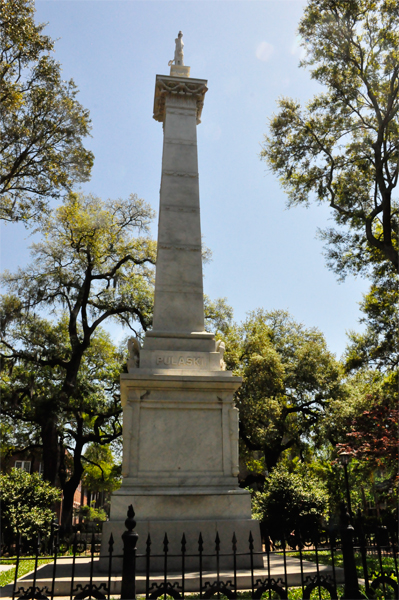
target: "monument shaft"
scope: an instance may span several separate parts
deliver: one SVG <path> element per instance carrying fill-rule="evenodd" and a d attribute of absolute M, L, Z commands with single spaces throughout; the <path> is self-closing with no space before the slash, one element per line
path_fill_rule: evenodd
<path fill-rule="evenodd" d="M 171 554 L 179 554 L 182 534 L 186 536 L 188 554 L 195 553 L 200 532 L 204 541 L 204 552 L 212 552 L 217 530 L 225 548 L 229 547 L 234 532 L 238 540 L 238 552 L 246 552 L 250 530 L 255 538 L 255 548 L 260 549 L 259 524 L 251 519 L 250 494 L 238 487 L 238 412 L 232 398 L 242 379 L 225 370 L 223 359 L 224 344 L 216 343 L 214 334 L 204 331 L 204 315 L 196 126 L 200 121 L 207 81 L 189 78 L 189 67 L 184 66 L 181 35 L 180 31 L 176 43 L 175 64 L 171 68 L 171 76 L 156 76 L 154 118 L 163 123 L 164 131 L 153 329 L 146 334 L 142 349 L 136 341 L 131 341 L 128 374 L 121 374 L 121 395 L 123 410 L 123 442 L 122 487 L 112 496 L 110 521 L 104 524 L 103 535 L 104 550 L 111 531 L 116 542 L 116 555 L 128 504 L 132 503 L 136 513 L 139 551 L 143 550 L 147 535 L 151 535 L 154 553 L 161 550 L 164 533 L 168 534 Z M 154 560 L 152 567 L 155 571 L 162 566 Z M 197 568 L 197 560 L 192 558 L 193 568 Z"/>
<path fill-rule="evenodd" d="M 163 331 L 185 333 L 200 332 L 204 331 L 203 285 L 202 271 L 200 215 L 196 127 L 198 115 L 197 103 L 201 101 L 207 89 L 205 81 L 197 80 L 188 83 L 181 78 L 165 77 L 158 76 L 156 82 L 155 119 L 163 121 L 164 133 L 158 238 L 158 246 L 153 327 L 154 332 Z"/>

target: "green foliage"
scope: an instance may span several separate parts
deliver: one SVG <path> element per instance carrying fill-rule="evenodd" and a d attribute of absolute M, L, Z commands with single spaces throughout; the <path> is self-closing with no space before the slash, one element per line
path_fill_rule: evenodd
<path fill-rule="evenodd" d="M 121 465 L 115 463 L 114 457 L 110 446 L 101 446 L 97 444 L 90 444 L 84 455 L 85 471 L 82 480 L 84 488 L 92 492 L 98 492 L 103 491 L 108 492 L 112 492 L 120 487 L 121 479 Z"/>
<path fill-rule="evenodd" d="M 35 569 L 36 559 L 32 559 L 30 560 L 20 560 L 17 577 L 21 578 L 31 572 Z M 15 574 L 16 566 L 6 571 L 0 572 L 0 588 L 10 583 L 13 583 L 15 579 Z M 39 559 L 36 566 L 41 566 L 53 561 L 50 559 Z M 1 560 L 0 564 L 16 564 L 16 559 L 11 559 L 7 559 L 7 562 Z"/>
<path fill-rule="evenodd" d="M 61 500 L 61 492 L 42 479 L 38 473 L 29 474 L 21 469 L 14 469 L 8 474 L 0 474 L 1 523 L 2 532 L 7 544 L 19 534 L 24 538 L 30 540 L 39 534 L 43 537 L 50 533 L 51 522 L 54 518 L 55 514 L 53 509 L 54 503 Z"/>
<path fill-rule="evenodd" d="M 325 415 L 312 439 L 318 452 L 322 449 L 324 477 L 336 482 L 340 480 L 336 446 L 342 443 L 357 459 L 352 464 L 354 502 L 364 508 L 371 496 L 377 502 L 382 498 L 372 480 L 376 478 L 375 468 L 381 469 L 380 479 L 392 482 L 392 434 L 397 418 L 394 414 L 395 392 L 382 390 L 381 372 L 386 381 L 397 381 L 398 349 L 398 205 L 397 188 L 399 168 L 399 15 L 396 0 L 308 0 L 298 29 L 306 55 L 300 66 L 310 68 L 312 78 L 324 88 L 304 106 L 290 98 L 280 98 L 278 113 L 272 117 L 261 155 L 273 172 L 277 174 L 288 195 L 288 204 L 308 206 L 313 202 L 329 204 L 336 226 L 318 233 L 326 243 L 327 264 L 343 279 L 348 274 L 363 274 L 371 278 L 371 288 L 361 304 L 362 322 L 366 327 L 362 333 L 349 332 L 350 342 L 344 357 L 344 369 L 348 375 L 341 395 L 335 396 L 325 406 Z M 330 491 L 332 502 L 336 504 L 338 495 L 331 486 Z"/>
<path fill-rule="evenodd" d="M 383 375 L 373 370 L 359 370 L 345 380 L 346 393 L 344 397 L 333 400 L 326 409 L 325 415 L 318 432 L 318 475 L 325 483 L 329 490 L 331 505 L 337 507 L 346 492 L 343 477 L 343 470 L 339 462 L 339 453 L 345 450 L 352 458 L 348 469 L 351 493 L 352 508 L 367 513 L 370 504 L 376 506 L 378 510 L 393 511 L 397 504 L 397 423 L 398 419 L 397 400 L 397 375 L 392 373 Z"/>
<path fill-rule="evenodd" d="M 396 569 L 395 560 L 392 556 L 383 555 L 379 557 L 370 553 L 366 554 L 366 562 L 369 574 L 373 579 L 381 571 L 381 567 L 387 573 L 395 573 Z M 320 564 L 325 565 L 333 565 L 332 560 L 333 561 L 330 550 L 318 550 L 317 557 L 315 552 L 311 550 L 304 553 L 303 554 L 304 559 L 313 562 L 319 561 Z M 364 571 L 361 553 L 358 551 L 354 552 L 357 575 L 360 580 L 364 578 Z M 335 567 L 343 568 L 343 556 L 341 551 L 336 551 L 334 554 L 334 563 Z M 299 552 L 293 552 L 288 554 L 295 558 L 300 558 Z M 396 578 L 394 575 L 394 579 L 396 582 Z"/>
<path fill-rule="evenodd" d="M 227 304 L 227 298 L 219 298 L 214 301 L 211 300 L 208 296 L 204 295 L 204 308 L 206 328 L 207 331 L 219 333 L 225 333 L 233 326 L 233 308 Z"/>
<path fill-rule="evenodd" d="M 268 311 L 258 310 L 250 314 L 241 327 L 231 327 L 224 337 L 226 344 L 225 360 L 228 369 L 243 377 L 243 384 L 236 394 L 236 404 L 240 411 L 240 436 L 247 448 L 252 451 L 260 451 L 264 454 L 267 470 L 273 469 L 284 452 L 289 449 L 303 450 L 332 398 L 341 397 L 342 393 L 340 366 L 328 350 L 322 334 L 317 329 L 308 329 L 297 323 L 284 311 Z"/>
<path fill-rule="evenodd" d="M 4 404 L 8 422 L 17 424 L 16 431 L 21 432 L 21 423 L 34 424 L 24 445 L 36 444 L 43 447 L 44 477 L 53 483 L 59 477 L 64 493 L 63 509 L 71 516 L 73 495 L 83 473 L 82 456 L 86 443 L 108 444 L 121 435 L 121 408 L 118 387 L 119 376 L 127 357 L 115 347 L 101 327 L 106 319 L 114 319 L 127 326 L 137 334 L 151 325 L 153 298 L 153 265 L 155 261 L 155 243 L 145 236 L 153 213 L 149 206 L 132 194 L 127 200 L 103 201 L 98 198 L 71 193 L 53 213 L 43 218 L 40 228 L 44 239 L 32 246 L 33 263 L 15 274 L 5 273 L 2 280 L 6 291 L 1 302 L 1 346 Z M 70 465 L 66 465 L 66 449 L 73 458 Z"/>
<path fill-rule="evenodd" d="M 303 46 L 308 54 L 300 65 L 311 67 L 312 78 L 326 88 L 302 109 L 299 103 L 289 98 L 279 100 L 279 113 L 270 121 L 270 133 L 265 139 L 261 155 L 272 170 L 280 176 L 280 181 L 288 193 L 290 205 L 307 204 L 314 200 L 331 205 L 338 230 L 331 229 L 322 234 L 328 245 L 327 256 L 330 265 L 342 276 L 349 272 L 367 272 L 372 264 L 385 262 L 393 269 L 398 269 L 398 223 L 397 202 L 393 194 L 398 181 L 399 125 L 399 18 L 396 0 L 309 0 L 299 26 Z"/>
<path fill-rule="evenodd" d="M 64 307 L 70 314 L 70 340 L 72 349 L 82 343 L 87 346 L 87 337 L 108 317 L 114 318 L 131 327 L 136 319 L 145 330 L 152 318 L 152 303 L 153 265 L 155 261 L 155 242 L 141 235 L 148 232 L 148 226 L 153 216 L 153 211 L 145 202 L 132 193 L 127 200 L 105 201 L 90 195 L 70 194 L 59 208 L 43 220 L 39 230 L 43 235 L 43 241 L 32 245 L 33 264 L 13 275 L 7 272 L 3 275 L 3 283 L 11 292 L 4 310 L 8 327 L 24 318 L 24 322 L 28 321 L 27 307 L 51 311 Z M 83 341 L 79 339 L 77 329 L 78 317 L 82 328 Z M 34 314 L 28 322 L 35 326 Z"/>
<path fill-rule="evenodd" d="M 88 505 L 80 507 L 79 511 L 79 515 L 83 518 L 84 522 L 88 522 L 101 523 L 107 521 L 107 516 L 106 512 L 102 509 L 98 509 Z"/>
<path fill-rule="evenodd" d="M 0 5 L 0 195 L 0 218 L 9 221 L 21 220 L 26 224 L 29 219 L 40 220 L 50 198 L 58 198 L 61 194 L 69 191 L 76 182 L 88 180 L 93 162 L 93 154 L 82 146 L 82 139 L 89 134 L 90 126 L 89 112 L 80 105 L 76 98 L 78 90 L 72 80 L 66 82 L 61 79 L 61 68 L 51 55 L 54 48 L 53 40 L 42 34 L 44 24 L 36 25 L 34 21 L 35 8 L 33 0 L 3 0 Z"/>
<path fill-rule="evenodd" d="M 256 492 L 253 497 L 253 516 L 263 523 L 268 534 L 273 539 L 280 539 L 283 534 L 287 536 L 299 527 L 304 532 L 312 529 L 320 523 L 328 508 L 328 497 L 326 491 L 319 481 L 308 476 L 304 472 L 300 474 L 296 472 L 292 473 L 284 466 L 278 465 L 265 480 L 264 492 Z"/>
<path fill-rule="evenodd" d="M 118 378 L 123 366 L 124 356 L 114 347 L 105 331 L 98 329 L 91 338 L 91 344 L 82 359 L 76 381 L 73 395 L 69 398 L 62 394 L 66 370 L 62 366 L 38 365 L 23 359 L 15 360 L 9 373 L 3 371 L 2 384 L 3 414 L 16 422 L 41 424 L 50 416 L 54 416 L 66 443 L 70 442 L 71 448 L 79 436 L 75 419 L 80 419 L 81 427 L 80 433 L 89 433 L 95 425 L 98 436 L 105 424 L 112 425 L 112 417 L 121 413 L 117 391 Z M 61 318 L 59 322 L 54 324 L 44 319 L 40 319 L 41 335 L 34 338 L 34 331 L 21 327 L 20 335 L 25 334 L 26 345 L 24 351 L 33 353 L 38 347 L 48 355 L 52 352 L 67 358 L 71 351 L 68 336 L 68 324 L 66 318 Z M 35 433 L 26 426 L 19 430 L 21 439 L 16 439 L 14 430 L 12 449 Z M 57 343 L 55 348 L 51 347 L 50 336 Z"/>
<path fill-rule="evenodd" d="M 347 393 L 344 399 L 338 399 L 331 402 L 327 410 L 320 434 L 328 438 L 334 446 L 341 447 L 354 456 L 371 463 L 374 468 L 383 466 L 393 470 L 397 460 L 397 423 L 398 419 L 397 400 L 398 377 L 395 372 L 382 375 L 372 370 L 359 372 L 346 380 Z"/>
<path fill-rule="evenodd" d="M 394 480 L 397 484 L 398 445 L 398 435 L 399 413 L 397 401 L 397 376 L 387 383 L 385 379 L 378 387 L 374 385 L 374 391 L 365 395 L 362 410 L 353 411 L 346 423 L 345 434 L 337 445 L 338 452 L 345 452 L 363 463 L 368 463 L 371 470 L 376 471 L 381 471 L 385 474 L 386 484 L 386 489 L 394 487 Z M 395 501 L 392 496 L 391 500 Z"/>
<path fill-rule="evenodd" d="M 69 397 L 63 393 L 65 369 L 60 366 L 38 365 L 22 359 L 14 360 L 10 373 L 2 373 L 2 399 L 3 421 L 13 430 L 9 432 L 8 447 L 13 450 L 35 445 L 43 448 L 44 476 L 51 481 L 58 476 L 63 489 L 72 484 L 70 475 L 76 472 L 77 486 L 81 475 L 78 471 L 82 450 L 88 443 L 107 444 L 122 434 L 119 376 L 124 367 L 125 357 L 112 343 L 107 333 L 99 328 L 92 335 L 90 344 L 81 361 L 73 392 Z M 69 354 L 71 349 L 68 337 L 68 324 L 66 318 L 62 318 L 57 324 L 42 320 L 41 335 L 36 337 L 25 329 L 25 339 L 33 345 L 26 344 L 24 351 L 33 353 L 38 347 L 43 351 Z M 105 486 L 112 488 L 111 481 L 117 481 L 116 469 L 110 464 Z M 53 349 L 48 339 L 52 335 L 57 343 Z M 79 461 L 69 460 L 72 456 Z"/>
<path fill-rule="evenodd" d="M 374 269 L 373 281 L 369 292 L 364 295 L 360 308 L 364 316 L 360 320 L 366 327 L 365 332 L 359 333 L 353 331 L 349 332 L 349 343 L 344 356 L 345 366 L 348 371 L 373 368 L 387 372 L 397 373 L 399 364 L 399 333 L 398 329 L 399 317 L 398 313 L 399 297 L 398 277 L 386 272 L 385 268 Z"/>

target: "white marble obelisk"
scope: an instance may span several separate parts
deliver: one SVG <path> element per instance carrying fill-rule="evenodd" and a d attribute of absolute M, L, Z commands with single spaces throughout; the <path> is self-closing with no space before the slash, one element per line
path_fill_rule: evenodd
<path fill-rule="evenodd" d="M 184 66 L 182 36 L 180 31 L 169 77 L 157 75 L 155 87 L 154 118 L 163 123 L 164 135 L 160 201 L 153 329 L 146 333 L 143 349 L 132 341 L 129 373 L 121 376 L 121 391 L 123 410 L 123 484 L 112 496 L 110 522 L 104 524 L 104 543 L 111 531 L 118 544 L 123 530 L 128 505 L 132 503 L 135 508 L 140 551 L 150 532 L 153 552 L 161 551 L 164 534 L 168 533 L 170 553 L 179 553 L 182 534 L 187 538 L 187 554 L 198 551 L 198 537 L 201 532 L 206 550 L 212 553 L 217 530 L 222 542 L 222 551 L 230 551 L 232 535 L 236 533 L 239 551 L 247 551 L 250 530 L 255 540 L 256 548 L 260 549 L 259 523 L 251 520 L 250 493 L 238 487 L 238 413 L 232 397 L 242 380 L 224 369 L 223 350 L 215 341 L 214 335 L 204 331 L 204 315 L 199 192 L 196 127 L 200 120 L 207 84 L 205 80 L 189 78 L 190 67 Z M 193 566 L 197 567 L 197 559 L 193 560 Z"/>

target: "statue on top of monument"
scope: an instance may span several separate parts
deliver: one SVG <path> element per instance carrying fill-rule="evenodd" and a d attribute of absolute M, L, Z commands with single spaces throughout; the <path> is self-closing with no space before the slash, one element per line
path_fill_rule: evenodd
<path fill-rule="evenodd" d="M 175 52 L 174 59 L 170 61 L 169 61 L 168 65 L 170 66 L 174 63 L 177 66 L 184 66 L 184 51 L 183 53 L 184 44 L 182 39 L 183 35 L 181 31 L 179 31 L 178 36 L 175 40 Z"/>

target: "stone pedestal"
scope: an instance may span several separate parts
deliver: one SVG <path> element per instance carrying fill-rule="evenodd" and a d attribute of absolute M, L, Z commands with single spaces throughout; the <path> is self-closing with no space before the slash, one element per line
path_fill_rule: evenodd
<path fill-rule="evenodd" d="M 112 496 L 110 521 L 104 524 L 102 553 L 106 553 L 109 536 L 112 531 L 115 542 L 115 554 L 122 553 L 121 537 L 129 503 L 134 505 L 139 536 L 138 552 L 143 554 L 148 533 L 151 537 L 153 554 L 161 553 L 165 531 L 169 538 L 169 554 L 180 554 L 182 533 L 187 539 L 186 554 L 198 553 L 198 537 L 201 532 L 204 542 L 204 553 L 214 553 L 216 531 L 221 539 L 221 552 L 232 552 L 231 540 L 234 532 L 238 541 L 238 552 L 247 552 L 250 531 L 255 539 L 255 552 L 261 549 L 258 522 L 251 520 L 250 493 L 238 488 L 238 411 L 234 404 L 233 395 L 242 381 L 224 369 L 223 346 L 216 342 L 213 334 L 204 331 L 204 317 L 196 128 L 200 120 L 207 81 L 174 75 L 177 69 L 172 68 L 172 76 L 156 76 L 154 118 L 163 123 L 164 133 L 153 329 L 147 333 L 142 348 L 132 342 L 128 374 L 121 375 L 121 392 L 123 411 L 123 484 Z M 215 569 L 214 559 L 204 557 L 203 569 Z M 186 558 L 187 568 L 198 569 L 198 558 Z M 249 557 L 238 557 L 238 567 L 249 567 Z M 181 559 L 171 560 L 170 568 L 181 566 Z M 154 559 L 151 564 L 152 571 L 163 565 Z M 232 559 L 223 559 L 223 567 L 231 567 Z M 262 566 L 262 557 L 255 557 L 255 566 Z"/>

